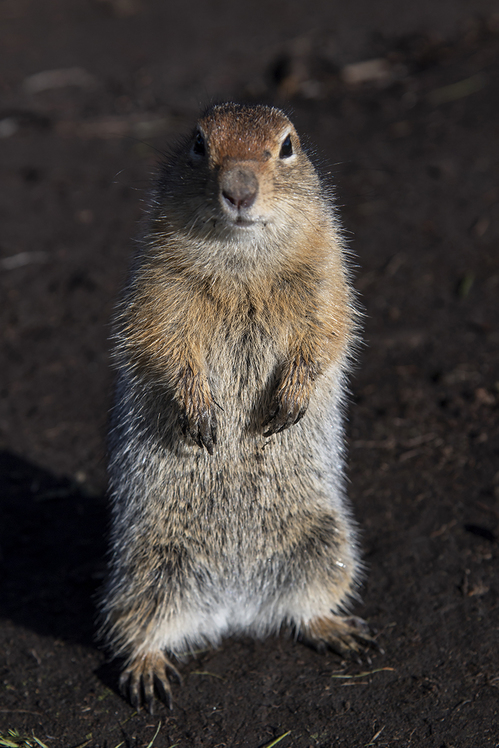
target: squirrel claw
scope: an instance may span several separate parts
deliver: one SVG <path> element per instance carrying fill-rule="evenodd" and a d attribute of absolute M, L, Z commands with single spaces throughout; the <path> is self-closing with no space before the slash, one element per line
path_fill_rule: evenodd
<path fill-rule="evenodd" d="M 367 651 L 371 649 L 384 653 L 374 638 L 374 633 L 364 620 L 356 616 L 333 616 L 327 617 L 322 617 L 314 619 L 302 627 L 302 638 L 319 650 L 329 649 L 343 657 L 354 660 L 361 665 L 364 657 L 369 664 L 371 662 Z"/>
<path fill-rule="evenodd" d="M 263 426 L 265 430 L 262 434 L 266 437 L 270 437 L 274 434 L 279 433 L 297 423 L 302 419 L 306 411 L 306 406 L 299 409 L 296 407 L 289 407 L 292 404 L 288 404 L 287 408 L 282 407 L 282 405 L 278 405 L 274 408 L 266 422 L 264 422 Z"/>
<path fill-rule="evenodd" d="M 166 671 L 170 671 L 177 680 L 181 681 L 181 677 L 177 670 L 163 652 L 149 654 L 135 658 L 123 672 L 119 682 L 120 691 L 138 712 L 143 705 L 152 716 L 156 697 L 166 705 L 169 709 L 173 709 L 173 703 L 170 684 Z"/>
<path fill-rule="evenodd" d="M 274 394 L 273 402 L 268 420 L 263 424 L 265 437 L 270 436 L 280 432 L 298 423 L 304 416 L 308 407 L 310 396 L 317 371 L 309 363 L 307 364 L 303 355 L 298 354 L 283 376 L 280 386 Z"/>
<path fill-rule="evenodd" d="M 188 436 L 201 448 L 205 448 L 211 456 L 213 455 L 217 440 L 217 421 L 214 409 L 205 410 L 196 416 L 191 418 L 186 414 L 182 420 L 182 429 L 184 436 Z"/>
<path fill-rule="evenodd" d="M 183 434 L 191 438 L 201 449 L 205 448 L 211 456 L 217 441 L 217 420 L 215 410 L 215 404 L 208 383 L 200 373 L 195 373 L 192 367 L 187 366 L 184 372 L 178 394 L 178 403 L 180 407 L 180 423 Z"/>

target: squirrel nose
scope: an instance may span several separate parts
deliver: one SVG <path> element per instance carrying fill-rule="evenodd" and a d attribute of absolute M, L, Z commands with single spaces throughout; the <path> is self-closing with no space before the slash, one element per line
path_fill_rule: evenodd
<path fill-rule="evenodd" d="M 226 171 L 221 178 L 221 190 L 224 201 L 238 210 L 245 208 L 249 208 L 255 201 L 258 191 L 258 181 L 253 171 L 241 168 L 237 168 Z"/>

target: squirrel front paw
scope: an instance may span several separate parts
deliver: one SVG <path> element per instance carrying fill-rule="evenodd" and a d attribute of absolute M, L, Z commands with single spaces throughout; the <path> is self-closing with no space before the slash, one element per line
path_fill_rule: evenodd
<path fill-rule="evenodd" d="M 217 441 L 217 420 L 215 410 L 215 403 L 212 398 L 208 382 L 199 374 L 195 374 L 189 366 L 182 377 L 179 389 L 179 399 L 181 406 L 181 414 L 180 421 L 183 434 L 191 438 L 200 448 L 205 448 L 211 456 Z"/>
<path fill-rule="evenodd" d="M 277 394 L 274 400 L 269 417 L 263 424 L 265 437 L 271 436 L 284 430 L 297 423 L 305 415 L 308 405 L 308 398 L 305 400 L 296 398 L 288 390 Z"/>
<path fill-rule="evenodd" d="M 306 364 L 302 357 L 297 357 L 288 370 L 274 396 L 268 418 L 263 425 L 265 437 L 278 433 L 299 422 L 307 410 L 315 376 L 315 372 L 310 366 Z"/>

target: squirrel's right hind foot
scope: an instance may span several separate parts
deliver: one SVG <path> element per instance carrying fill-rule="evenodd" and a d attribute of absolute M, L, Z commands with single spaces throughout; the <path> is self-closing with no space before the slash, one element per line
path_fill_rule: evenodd
<path fill-rule="evenodd" d="M 119 685 L 122 695 L 129 700 L 138 711 L 143 704 L 149 713 L 153 715 L 155 696 L 169 708 L 172 709 L 173 703 L 170 684 L 167 672 L 168 671 L 181 683 L 181 676 L 175 667 L 164 653 L 160 651 L 138 656 L 132 660 L 121 675 Z"/>

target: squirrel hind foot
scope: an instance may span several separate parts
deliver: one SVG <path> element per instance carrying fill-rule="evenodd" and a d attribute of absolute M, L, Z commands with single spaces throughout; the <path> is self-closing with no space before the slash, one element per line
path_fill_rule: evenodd
<path fill-rule="evenodd" d="M 375 638 L 375 633 L 362 618 L 355 616 L 344 616 L 333 615 L 317 617 L 300 627 L 300 638 L 306 643 L 320 651 L 329 649 L 343 657 L 354 659 L 361 665 L 363 656 L 370 664 L 369 649 L 383 653 Z"/>
<path fill-rule="evenodd" d="M 163 652 L 159 651 L 135 657 L 121 674 L 119 685 L 121 693 L 132 705 L 138 712 L 143 705 L 152 716 L 156 697 L 170 709 L 174 708 L 170 683 L 167 672 L 171 673 L 180 683 L 181 676 L 173 664 Z"/>

